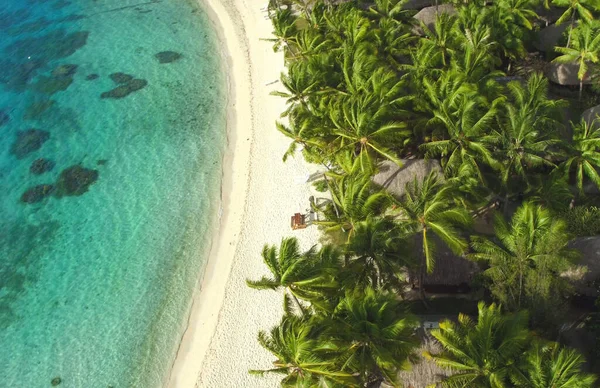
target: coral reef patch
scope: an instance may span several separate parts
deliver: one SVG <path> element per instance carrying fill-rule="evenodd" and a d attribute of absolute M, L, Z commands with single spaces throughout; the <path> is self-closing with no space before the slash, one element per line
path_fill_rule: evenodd
<path fill-rule="evenodd" d="M 55 190 L 55 186 L 51 184 L 41 184 L 32 187 L 26 190 L 22 195 L 20 200 L 24 203 L 31 204 L 38 203 L 53 194 Z"/>
<path fill-rule="evenodd" d="M 61 172 L 55 185 L 56 189 L 54 195 L 58 198 L 65 196 L 79 196 L 87 192 L 90 186 L 97 181 L 99 174 L 97 170 L 89 169 L 83 167 L 79 165 L 75 165 L 70 167 L 69 167 Z"/>
<path fill-rule="evenodd" d="M 163 51 L 156 54 L 155 57 L 161 64 L 171 63 L 176 61 L 183 57 L 182 53 L 178 53 L 173 51 Z"/>
<path fill-rule="evenodd" d="M 149 83 L 143 79 L 133 79 L 128 82 L 121 85 L 107 92 L 102 93 L 101 96 L 102 99 L 109 98 L 118 99 L 123 98 L 134 92 L 139 90 L 145 87 Z"/>
<path fill-rule="evenodd" d="M 30 168 L 30 172 L 35 175 L 40 175 L 50 171 L 54 168 L 55 164 L 52 160 L 43 158 L 39 158 L 35 160 L 31 164 Z"/>
<path fill-rule="evenodd" d="M 50 133 L 46 131 L 32 128 L 22 131 L 18 131 L 16 140 L 12 145 L 10 151 L 18 159 L 22 159 L 30 153 L 40 149 L 43 144 L 50 138 Z"/>

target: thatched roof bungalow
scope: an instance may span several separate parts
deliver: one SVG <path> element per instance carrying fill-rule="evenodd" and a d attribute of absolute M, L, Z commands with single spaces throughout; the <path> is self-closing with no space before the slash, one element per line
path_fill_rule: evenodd
<path fill-rule="evenodd" d="M 417 22 L 421 22 L 426 25 L 429 29 L 433 29 L 434 27 L 437 16 L 439 14 L 445 13 L 451 15 L 455 15 L 456 11 L 453 5 L 449 4 L 441 4 L 437 6 L 432 6 L 421 9 L 414 17 L 417 21 Z M 423 35 L 423 32 L 420 26 L 413 29 L 414 33 L 418 35 Z"/>
<path fill-rule="evenodd" d="M 437 241 L 437 246 L 435 266 L 433 272 L 425 275 L 423 286 L 425 292 L 429 294 L 466 294 L 472 291 L 470 285 L 475 277 L 482 271 L 478 264 L 463 257 L 456 255 L 445 246 L 441 241 Z M 419 288 L 419 275 L 417 271 L 409 271 L 409 281 L 413 288 Z M 416 243 L 420 245 L 422 240 L 418 238 Z M 422 256 L 417 259 L 421 260 Z"/>
<path fill-rule="evenodd" d="M 542 29 L 536 33 L 536 39 L 533 43 L 533 46 L 538 50 L 546 52 L 552 52 L 556 46 L 558 46 L 564 33 L 568 27 L 568 24 L 563 24 L 559 25 L 551 25 Z"/>
<path fill-rule="evenodd" d="M 420 181 L 427 177 L 431 171 L 437 171 L 440 177 L 444 177 L 438 160 L 412 159 L 402 160 L 403 166 L 399 166 L 393 162 L 389 161 L 382 162 L 379 166 L 377 174 L 373 176 L 372 181 L 376 184 L 383 188 L 396 197 L 400 198 L 404 195 L 406 184 L 412 182 L 415 178 Z"/>
<path fill-rule="evenodd" d="M 462 293 L 470 291 L 469 284 L 475 275 L 480 271 L 477 264 L 454 254 L 442 244 L 438 243 L 437 257 L 435 270 L 431 274 L 427 274 L 424 281 L 425 291 L 432 293 Z M 403 160 L 403 166 L 399 166 L 391 161 L 385 161 L 380 164 L 378 173 L 371 180 L 377 185 L 385 189 L 395 197 L 399 199 L 403 197 L 406 191 L 406 185 L 414 180 L 421 181 L 429 175 L 431 171 L 436 171 L 442 179 L 444 177 L 438 160 L 422 159 Z M 417 273 L 409 273 L 409 281 L 415 288 L 419 286 Z M 416 246 L 420 246 L 421 241 L 417 239 Z"/>
<path fill-rule="evenodd" d="M 424 339 L 421 346 L 417 351 L 419 358 L 419 362 L 413 364 L 411 370 L 407 371 L 403 371 L 398 374 L 399 380 L 402 381 L 404 387 L 411 388 L 423 388 L 434 385 L 441 382 L 444 378 L 449 376 L 451 372 L 438 366 L 435 362 L 424 357 L 422 353 L 426 351 L 432 354 L 436 354 L 442 351 L 441 345 L 435 339 Z"/>
<path fill-rule="evenodd" d="M 549 80 L 559 85 L 566 86 L 579 86 L 579 80 L 577 74 L 579 70 L 579 65 L 576 63 L 569 63 L 565 64 L 555 63 L 549 63 L 546 69 L 545 73 Z M 583 83 L 588 85 L 591 81 L 590 76 L 585 76 Z"/>

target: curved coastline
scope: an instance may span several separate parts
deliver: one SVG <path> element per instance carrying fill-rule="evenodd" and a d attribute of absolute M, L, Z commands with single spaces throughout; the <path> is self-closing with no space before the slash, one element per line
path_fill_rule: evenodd
<path fill-rule="evenodd" d="M 240 17 L 238 12 L 228 0 L 221 2 L 217 0 L 198 0 L 208 16 L 221 44 L 221 62 L 226 68 L 227 90 L 227 115 L 226 122 L 227 144 L 222 165 L 222 180 L 219 207 L 219 221 L 208 252 L 208 260 L 195 288 L 187 323 L 168 378 L 168 387 L 194 387 L 217 325 L 227 282 L 238 243 L 246 202 L 246 193 L 248 188 L 250 155 L 254 138 L 254 120 L 251 84 L 251 65 L 246 38 L 232 20 L 232 15 Z M 245 122 L 250 124 L 242 134 L 236 124 Z M 234 200 L 234 196 L 241 196 L 245 201 Z M 241 53 L 242 59 L 231 53 Z"/>
<path fill-rule="evenodd" d="M 275 123 L 287 106 L 284 99 L 269 94 L 280 88 L 279 75 L 284 69 L 283 55 L 273 51 L 271 43 L 260 40 L 271 36 L 272 27 L 264 8 L 268 1 L 246 0 L 199 0 L 211 20 L 222 44 L 223 66 L 227 67 L 229 90 L 227 121 L 228 142 L 223 163 L 222 214 L 218 231 L 214 237 L 204 274 L 198 282 L 187 326 L 169 377 L 168 387 L 186 388 L 231 386 L 264 388 L 279 386 L 276 375 L 262 378 L 248 374 L 249 369 L 269 368 L 273 356 L 258 344 L 256 337 L 259 330 L 267 330 L 279 321 L 283 313 L 281 292 L 249 290 L 244 281 L 248 278 L 259 278 L 267 274 L 260 252 L 264 244 L 278 244 L 282 238 L 292 235 L 288 218 L 295 212 L 303 212 L 309 205 L 310 188 L 306 181 L 311 170 L 300 156 L 283 163 L 282 157 L 289 145 L 289 140 L 275 130 Z M 292 232 L 304 249 L 318 243 L 318 232 L 315 227 Z"/>

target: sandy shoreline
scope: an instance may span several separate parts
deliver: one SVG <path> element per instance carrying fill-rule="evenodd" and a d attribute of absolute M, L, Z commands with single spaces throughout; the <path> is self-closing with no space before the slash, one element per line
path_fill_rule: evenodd
<path fill-rule="evenodd" d="M 308 208 L 309 187 L 304 181 L 310 170 L 299 157 L 284 164 L 281 158 L 289 144 L 288 140 L 277 132 L 274 124 L 285 107 L 284 99 L 270 96 L 270 92 L 281 86 L 278 82 L 273 84 L 284 67 L 282 54 L 272 52 L 271 43 L 259 40 L 270 36 L 271 24 L 261 9 L 266 4 L 260 1 L 230 0 L 200 0 L 218 34 L 223 52 L 223 63 L 226 67 L 229 88 L 227 122 L 228 145 L 223 163 L 222 208 L 219 230 L 214 236 L 204 276 L 196 290 L 187 328 L 178 351 L 169 379 L 168 387 L 261 387 L 277 386 L 280 377 L 261 378 L 249 375 L 247 369 L 268 368 L 273 357 L 258 345 L 256 337 L 259 330 L 267 330 L 279 321 L 281 314 L 281 296 L 278 292 L 252 290 L 245 286 L 245 278 L 258 278 L 266 273 L 259 253 L 265 243 L 276 244 L 284 237 L 293 235 L 298 237 L 302 246 L 308 247 L 316 242 L 318 235 L 315 227 L 292 233 L 289 223 L 290 214 Z"/>

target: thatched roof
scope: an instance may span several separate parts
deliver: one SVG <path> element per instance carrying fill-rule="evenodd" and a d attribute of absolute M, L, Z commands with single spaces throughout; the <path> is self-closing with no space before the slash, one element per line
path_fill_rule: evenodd
<path fill-rule="evenodd" d="M 600 278 L 600 236 L 593 236 L 591 237 L 577 238 L 570 243 L 569 246 L 576 249 L 582 253 L 581 261 L 577 265 L 578 269 L 562 274 L 570 279 L 577 292 L 583 295 L 594 297 L 600 296 L 591 282 Z"/>
<path fill-rule="evenodd" d="M 378 173 L 371 179 L 374 183 L 384 188 L 393 195 L 399 198 L 403 196 L 405 192 L 405 188 L 406 184 L 413 181 L 416 176 L 418 181 L 422 181 L 433 170 L 438 172 L 440 177 L 443 177 L 441 168 L 437 160 L 409 159 L 407 160 L 402 160 L 404 166 L 400 167 L 391 161 L 385 161 L 380 164 Z"/>
<path fill-rule="evenodd" d="M 549 63 L 547 67 L 545 72 L 550 81 L 560 85 L 567 86 L 579 86 L 579 80 L 577 76 L 579 69 L 579 65 L 576 63 L 561 64 L 557 63 Z M 583 84 L 589 84 L 591 81 L 589 76 L 585 76 Z"/>
<path fill-rule="evenodd" d="M 423 356 L 423 352 L 427 351 L 433 354 L 436 354 L 442 351 L 441 345 L 434 339 L 425 339 L 422 343 L 421 347 L 416 351 L 419 356 L 419 362 L 412 365 L 412 369 L 409 371 L 403 371 L 398 374 L 399 380 L 403 382 L 403 386 L 407 388 L 424 388 L 430 385 L 438 383 L 444 378 L 449 376 L 451 372 L 440 367 L 433 361 L 427 359 Z"/>
<path fill-rule="evenodd" d="M 533 43 L 533 46 L 540 51 L 551 52 L 553 51 L 555 47 L 559 45 L 559 42 L 565 31 L 568 27 L 568 24 L 563 24 L 559 25 L 551 25 L 542 29 L 536 33 L 536 39 Z"/>
<path fill-rule="evenodd" d="M 419 11 L 414 17 L 417 21 L 424 23 L 429 29 L 433 29 L 436 19 L 437 15 L 444 13 L 451 15 L 455 15 L 456 11 L 454 7 L 450 4 L 441 4 L 437 7 L 433 6 L 424 8 Z M 417 34 L 422 35 L 422 31 L 420 27 L 416 27 L 413 31 Z"/>
<path fill-rule="evenodd" d="M 452 252 L 442 243 L 438 241 L 434 271 L 425 275 L 424 284 L 427 292 L 436 293 L 455 293 L 459 290 L 445 291 L 436 291 L 437 286 L 443 286 L 456 287 L 469 285 L 477 274 L 481 272 L 480 268 L 476 263 L 457 255 Z M 418 272 L 409 271 L 409 280 L 411 284 L 418 284 Z M 467 289 L 460 292 L 469 292 Z"/>
<path fill-rule="evenodd" d="M 599 123 L 596 125 L 600 125 L 600 105 L 593 107 L 583 112 L 582 116 L 590 126 L 594 120 L 598 119 L 597 123 Z"/>

